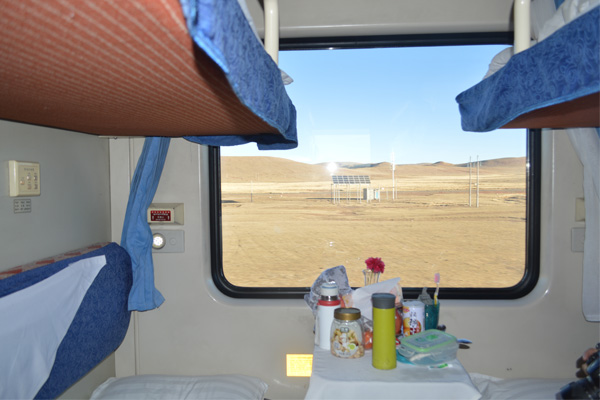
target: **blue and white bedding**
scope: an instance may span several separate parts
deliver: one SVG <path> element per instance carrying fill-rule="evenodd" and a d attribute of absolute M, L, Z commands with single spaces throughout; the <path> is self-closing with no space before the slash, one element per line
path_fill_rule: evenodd
<path fill-rule="evenodd" d="M 124 249 L 114 242 L 97 250 L 26 271 L 0 280 L 0 398 L 55 398 L 115 350 L 121 344 L 129 325 L 130 313 L 127 309 L 127 300 L 132 281 L 130 257 Z"/>
<path fill-rule="evenodd" d="M 580 98 L 600 91 L 600 34 L 599 29 L 600 7 L 595 7 L 562 27 L 530 48 L 511 57 L 504 66 L 478 84 L 458 95 L 457 100 L 462 119 L 462 127 L 464 131 L 487 132 L 500 128 L 516 118 L 531 111 Z"/>

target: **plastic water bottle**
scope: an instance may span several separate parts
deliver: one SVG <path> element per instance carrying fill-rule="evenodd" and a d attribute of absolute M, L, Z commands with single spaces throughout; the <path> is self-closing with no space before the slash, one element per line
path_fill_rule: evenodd
<path fill-rule="evenodd" d="M 320 298 L 317 304 L 317 313 L 315 327 L 315 344 L 321 348 L 326 350 L 330 350 L 330 343 L 331 327 L 334 320 L 334 310 L 341 306 L 338 287 L 335 282 L 329 282 L 321 285 Z"/>
<path fill-rule="evenodd" d="M 373 367 L 380 369 L 387 370 L 396 368 L 395 321 L 395 296 L 390 293 L 376 293 L 372 295 L 373 313 L 373 346 L 372 363 Z"/>

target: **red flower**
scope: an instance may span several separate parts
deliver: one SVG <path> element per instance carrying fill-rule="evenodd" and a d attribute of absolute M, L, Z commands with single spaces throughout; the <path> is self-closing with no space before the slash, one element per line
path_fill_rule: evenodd
<path fill-rule="evenodd" d="M 367 270 L 368 269 L 375 273 L 383 273 L 384 271 L 385 265 L 381 258 L 369 257 L 365 262 L 367 266 Z"/>

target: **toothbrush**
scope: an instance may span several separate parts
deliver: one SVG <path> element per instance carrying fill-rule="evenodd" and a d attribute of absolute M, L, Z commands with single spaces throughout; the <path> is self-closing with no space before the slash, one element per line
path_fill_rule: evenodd
<path fill-rule="evenodd" d="M 435 277 L 436 289 L 434 295 L 434 305 L 436 305 L 437 307 L 438 302 L 439 286 L 440 278 L 440 274 L 436 272 Z"/>

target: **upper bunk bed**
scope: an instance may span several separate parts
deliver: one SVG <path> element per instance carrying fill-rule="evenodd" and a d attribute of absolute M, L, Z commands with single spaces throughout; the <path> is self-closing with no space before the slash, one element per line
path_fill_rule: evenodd
<path fill-rule="evenodd" d="M 79 0 L 52 1 L 42 0 L 0 0 L 0 93 L 0 118 L 15 121 L 104 136 L 139 136 L 184 137 L 197 143 L 215 145 L 232 145 L 255 142 L 262 148 L 284 149 L 297 147 L 295 109 L 285 90 L 281 72 L 256 35 L 245 8 L 235 0 L 113 0 L 109 1 Z"/>
<path fill-rule="evenodd" d="M 516 50 L 504 66 L 475 85 L 457 96 L 457 100 L 462 119 L 462 126 L 464 131 L 486 132 L 501 128 L 561 128 L 594 127 L 600 126 L 600 73 L 599 60 L 600 54 L 599 7 L 595 6 L 529 48 L 521 51 Z M 525 29 L 528 43 L 530 30 L 528 25 Z M 517 26 L 515 26 L 515 36 L 517 36 Z M 560 9 L 556 13 L 566 12 Z M 593 0 L 586 3 L 593 5 Z"/>
<path fill-rule="evenodd" d="M 583 166 L 585 210 L 585 232 L 583 262 L 582 311 L 587 321 L 600 322 L 600 225 L 600 50 L 600 0 L 536 0 L 531 3 L 527 0 L 515 0 L 515 46 L 504 51 L 496 56 L 490 65 L 490 70 L 482 81 L 457 96 L 462 120 L 462 127 L 464 131 L 486 132 L 501 128 L 554 129 L 564 129 L 570 140 Z M 530 32 L 537 43 L 530 47 Z"/>

